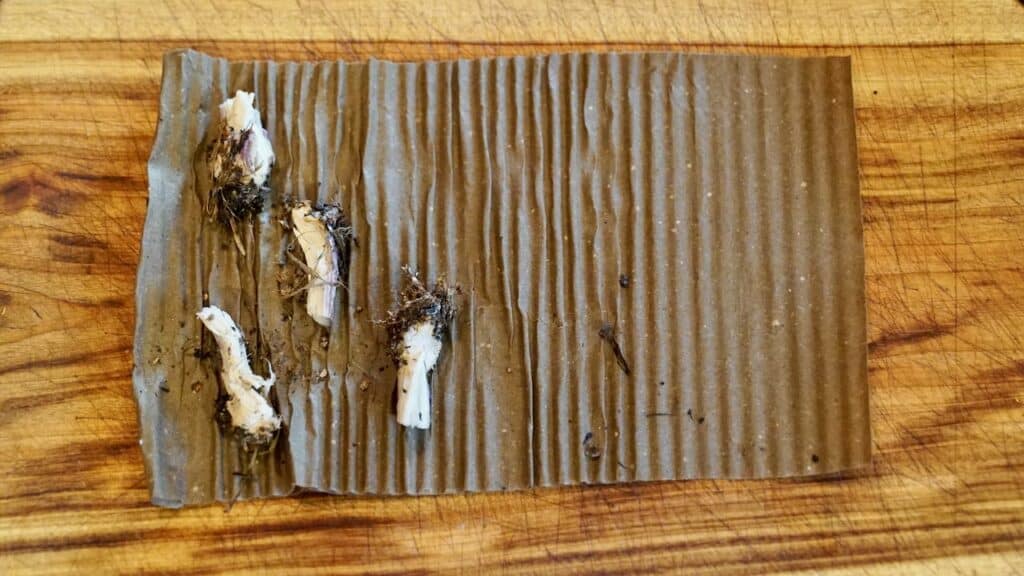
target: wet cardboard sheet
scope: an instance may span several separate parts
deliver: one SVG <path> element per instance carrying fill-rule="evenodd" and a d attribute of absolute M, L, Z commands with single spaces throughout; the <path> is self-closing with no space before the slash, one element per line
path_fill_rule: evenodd
<path fill-rule="evenodd" d="M 555 485 L 695 478 L 757 478 L 829 474 L 870 461 L 862 240 L 849 60 L 678 54 L 585 54 L 406 64 L 375 61 L 299 63 L 230 62 L 186 50 L 166 55 L 157 135 L 149 165 L 150 196 L 138 277 L 134 385 L 140 411 L 142 446 L 155 504 L 169 507 L 289 494 L 301 488 L 341 494 L 426 494 L 520 489 Z M 398 295 L 404 263 L 431 280 L 442 273 L 463 286 L 462 309 L 433 378 L 431 431 L 402 430 L 394 419 L 395 370 L 388 361 L 382 320 Z M 203 214 L 210 183 L 204 160 L 206 146 L 217 130 L 217 105 L 240 89 L 254 92 L 277 157 L 266 208 L 247 236 L 255 247 L 242 257 L 224 228 Z M 217 366 L 213 344 L 194 314 L 208 301 L 228 311 L 244 330 L 254 357 L 269 357 L 279 378 L 273 394 L 286 426 L 273 451 L 245 475 L 248 456 L 216 424 Z M 282 298 L 277 281 L 284 260 L 284 197 L 338 202 L 351 214 L 357 238 L 346 290 L 339 291 L 339 316 L 328 331 L 305 315 L 302 301 Z M 631 371 L 626 375 L 598 330 L 610 323 Z"/>

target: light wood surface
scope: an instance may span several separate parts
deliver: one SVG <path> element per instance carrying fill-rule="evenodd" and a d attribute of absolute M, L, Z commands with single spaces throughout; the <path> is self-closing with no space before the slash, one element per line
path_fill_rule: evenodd
<path fill-rule="evenodd" d="M 374 6 L 289 3 L 276 10 L 267 2 L 65 2 L 0 1 L 0 573 L 211 572 L 403 573 L 429 571 L 734 573 L 800 571 L 851 573 L 1014 573 L 1024 571 L 1024 138 L 1024 6 L 1011 0 L 967 7 L 945 2 L 829 1 L 717 2 L 680 6 L 661 2 L 561 3 L 526 0 L 492 5 L 393 1 Z M 321 59 L 374 57 L 414 59 L 592 50 L 688 50 L 852 56 L 865 224 L 874 460 L 870 470 L 833 481 L 696 482 L 543 490 L 511 494 L 387 499 L 310 496 L 180 511 L 159 510 L 148 503 L 130 382 L 135 274 L 147 197 L 146 164 L 156 126 L 161 54 L 184 45 L 233 58 Z"/>

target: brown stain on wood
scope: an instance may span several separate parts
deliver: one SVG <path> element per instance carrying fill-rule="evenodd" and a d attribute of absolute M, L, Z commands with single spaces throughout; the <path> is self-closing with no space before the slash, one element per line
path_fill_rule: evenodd
<path fill-rule="evenodd" d="M 58 218 L 71 213 L 82 203 L 87 199 L 84 193 L 52 185 L 45 177 L 28 176 L 3 182 L 0 188 L 0 202 L 5 212 L 9 213 L 20 212 L 32 199 L 40 212 L 51 217 Z"/>
<path fill-rule="evenodd" d="M 1012 361 L 1009 365 L 992 369 L 981 374 L 980 379 L 985 382 L 997 384 L 1010 383 L 1010 381 L 1024 381 L 1024 359 Z"/>
<path fill-rule="evenodd" d="M 61 218 L 74 212 L 75 208 L 86 200 L 86 196 L 81 193 L 66 189 L 53 188 L 45 185 L 36 184 L 33 188 L 33 195 L 36 200 L 36 206 L 39 211 L 53 218 Z"/>
<path fill-rule="evenodd" d="M 83 234 L 50 234 L 47 249 L 52 261 L 76 264 L 83 264 L 110 263 L 110 247 L 108 242 L 95 236 Z M 123 300 L 107 298 L 97 304 L 99 305 L 119 305 Z"/>
<path fill-rule="evenodd" d="M 3 211 L 7 213 L 14 213 L 20 211 L 27 203 L 30 197 L 31 192 L 29 183 L 22 181 L 5 182 L 0 189 L 0 203 L 2 201 Z"/>
<path fill-rule="evenodd" d="M 95 264 L 103 259 L 103 254 L 90 250 L 71 250 L 65 247 L 55 247 L 51 245 L 47 247 L 50 258 L 54 261 L 59 262 L 77 264 Z"/>
<path fill-rule="evenodd" d="M 221 39 L 193 13 L 178 13 L 180 26 L 147 13 L 121 22 L 125 36 L 166 27 L 172 36 L 195 31 L 204 38 L 123 43 L 106 32 L 110 14 L 86 14 L 67 25 L 82 27 L 95 41 L 46 41 L 40 11 L 5 1 L 3 34 L 37 34 L 38 41 L 0 43 L 0 82 L 5 88 L 0 126 L 0 213 L 0 311 L 0 436 L 0 573 L 18 574 L 44 566 L 53 571 L 206 573 L 224 569 L 250 571 L 415 573 L 429 571 L 734 574 L 851 568 L 869 571 L 994 573 L 1024 565 L 1021 507 L 1024 497 L 1024 410 L 1020 390 L 1024 361 L 1017 321 L 1024 296 L 1020 240 L 1020 116 L 1024 55 L 1013 17 L 958 8 L 949 17 L 1001 44 L 970 46 L 933 38 L 912 47 L 894 44 L 913 34 L 929 35 L 916 13 L 897 40 L 887 25 L 852 20 L 846 37 L 812 17 L 830 10 L 806 1 L 787 5 L 788 31 L 820 45 L 782 48 L 730 28 L 730 20 L 683 13 L 673 24 L 695 34 L 693 42 L 566 43 L 484 41 L 307 39 L 301 18 L 269 23 L 302 40 L 268 42 Z M 872 402 L 876 463 L 861 475 L 801 482 L 696 482 L 542 490 L 511 494 L 385 499 L 313 496 L 239 504 L 227 515 L 218 507 L 171 512 L 149 506 L 130 384 L 134 266 L 12 266 L 9 251 L 24 251 L 28 241 L 89 253 L 105 249 L 136 252 L 144 214 L 145 162 L 155 129 L 161 53 L 185 44 L 233 58 L 320 59 L 381 57 L 414 60 L 580 50 L 667 49 L 820 55 L 852 53 L 866 225 Z M 388 27 L 374 26 L 369 12 L 352 14 L 346 30 L 386 30 L 416 39 L 433 34 L 402 11 L 390 11 Z M 495 7 L 478 36 L 519 27 L 512 11 Z M 133 234 L 107 236 L 111 213 L 136 223 Z M 870 1 L 857 8 L 890 15 L 889 6 Z M 588 23 L 573 33 L 600 38 L 600 30 Z M 848 37 L 884 46 L 839 47 Z M 452 19 L 453 7 L 444 3 L 435 14 Z M 53 229 L 57 216 L 77 229 Z M 44 117 L 46 130 L 25 128 Z M 63 243 L 56 235 L 85 238 Z M 619 31 L 629 23 L 607 21 Z"/>

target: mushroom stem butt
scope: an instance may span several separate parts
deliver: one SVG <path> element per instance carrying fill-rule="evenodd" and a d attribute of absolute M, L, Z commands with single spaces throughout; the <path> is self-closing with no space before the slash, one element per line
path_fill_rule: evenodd
<path fill-rule="evenodd" d="M 198 312 L 197 316 L 214 336 L 221 354 L 221 378 L 229 398 L 227 402 L 227 409 L 231 417 L 232 425 L 258 441 L 268 441 L 280 427 L 282 421 L 266 398 L 276 378 L 272 370 L 269 377 L 265 378 L 255 374 L 249 365 L 245 344 L 241 332 L 231 317 L 217 306 L 208 306 Z"/>
<path fill-rule="evenodd" d="M 398 368 L 398 393 L 397 422 L 403 426 L 424 429 L 430 429 L 431 413 L 430 392 L 428 376 L 438 360 L 442 344 L 434 334 L 435 328 L 433 322 L 424 321 L 409 328 L 403 335 L 404 350 L 401 357 L 402 361 Z"/>

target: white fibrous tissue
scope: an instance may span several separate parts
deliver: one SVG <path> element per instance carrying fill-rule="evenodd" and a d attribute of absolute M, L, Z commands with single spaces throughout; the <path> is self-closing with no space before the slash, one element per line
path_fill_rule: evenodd
<path fill-rule="evenodd" d="M 441 340 L 436 337 L 434 323 L 430 320 L 424 320 L 408 328 L 402 335 L 402 344 L 403 348 L 398 369 L 398 393 L 397 422 L 403 426 L 424 429 L 430 428 L 431 419 L 430 410 L 430 395 L 428 375 L 437 362 L 442 346 Z"/>
<path fill-rule="evenodd" d="M 226 137 L 232 145 L 227 148 L 237 152 L 233 157 L 222 157 L 213 162 L 212 175 L 217 181 L 224 172 L 236 173 L 241 184 L 253 184 L 257 187 L 262 187 L 266 182 L 275 158 L 272 146 L 267 132 L 262 125 L 260 113 L 254 106 L 255 94 L 239 90 L 234 97 L 228 99 L 220 105 L 220 114 L 226 128 Z M 237 172 L 230 169 L 236 168 Z"/>
<path fill-rule="evenodd" d="M 198 312 L 197 316 L 215 337 L 221 356 L 221 373 L 222 381 L 228 395 L 227 408 L 233 425 L 257 441 L 267 441 L 280 429 L 281 420 L 269 402 L 267 396 L 275 381 L 275 376 L 272 370 L 269 377 L 265 378 L 254 374 L 248 362 L 245 343 L 241 332 L 231 316 L 216 306 L 208 306 Z"/>
<path fill-rule="evenodd" d="M 330 328 L 334 313 L 334 305 L 340 278 L 337 247 L 334 237 L 329 231 L 323 219 L 316 214 L 308 203 L 302 202 L 291 209 L 291 216 L 295 235 L 302 250 L 306 264 L 308 283 L 306 305 L 307 313 L 320 325 Z"/>

